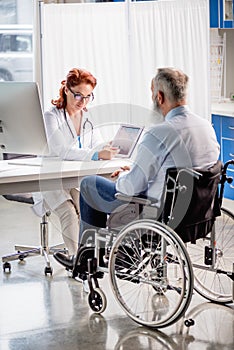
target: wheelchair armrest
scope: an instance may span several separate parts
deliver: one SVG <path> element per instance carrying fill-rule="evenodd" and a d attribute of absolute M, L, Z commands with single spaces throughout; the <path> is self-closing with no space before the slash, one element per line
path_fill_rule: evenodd
<path fill-rule="evenodd" d="M 203 176 L 201 173 L 193 169 L 187 168 L 182 168 L 178 170 L 177 173 L 177 178 L 180 174 L 180 173 L 184 172 L 194 177 L 198 180 L 199 178 Z"/>
<path fill-rule="evenodd" d="M 144 205 L 151 205 L 152 203 L 152 201 L 150 199 L 146 198 L 144 198 L 136 196 L 128 196 L 121 193 L 117 193 L 116 192 L 115 197 L 118 199 L 122 201 L 141 204 Z"/>

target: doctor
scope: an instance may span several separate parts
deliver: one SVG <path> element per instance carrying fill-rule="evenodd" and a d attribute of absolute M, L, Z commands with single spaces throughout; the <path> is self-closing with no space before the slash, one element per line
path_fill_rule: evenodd
<path fill-rule="evenodd" d="M 53 106 L 49 111 L 45 113 L 45 123 L 50 155 L 58 157 L 62 160 L 96 160 L 100 159 L 109 160 L 116 154 L 116 150 L 111 148 L 94 151 L 94 147 L 98 146 L 98 140 L 91 123 L 84 117 L 84 113 L 87 112 L 87 104 L 94 99 L 93 91 L 96 85 L 96 80 L 94 76 L 86 70 L 74 68 L 68 72 L 65 80 L 62 80 L 58 98 L 51 101 Z M 79 190 L 75 188 L 70 190 L 60 190 L 37 193 L 34 194 L 34 211 L 41 216 L 48 210 L 55 212 L 59 219 L 64 242 L 70 256 L 76 253 L 78 245 L 79 227 Z M 84 133 L 85 125 L 88 123 L 91 125 L 89 136 Z"/>

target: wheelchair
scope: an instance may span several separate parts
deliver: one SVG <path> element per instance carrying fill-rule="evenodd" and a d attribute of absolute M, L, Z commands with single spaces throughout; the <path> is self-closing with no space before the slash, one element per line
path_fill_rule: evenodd
<path fill-rule="evenodd" d="M 234 267 L 234 237 L 233 233 L 234 223 L 234 215 L 228 210 L 222 207 L 222 202 L 225 183 L 231 183 L 233 179 L 227 176 L 227 168 L 234 165 L 234 160 L 230 160 L 224 166 L 218 161 L 219 168 L 207 178 L 206 173 L 198 172 L 191 169 L 171 169 L 167 172 L 162 203 L 159 211 L 155 202 L 148 198 L 136 197 L 130 198 L 117 193 L 117 198 L 126 203 L 124 210 L 109 216 L 106 228 L 84 231 L 82 238 L 83 245 L 79 250 L 73 272 L 73 277 L 78 276 L 83 279 L 88 279 L 89 288 L 88 303 L 93 312 L 102 313 L 106 308 L 107 300 L 98 280 L 108 273 L 112 291 L 116 300 L 128 316 L 134 321 L 141 325 L 154 328 L 160 328 L 168 326 L 179 320 L 184 315 L 190 303 L 194 289 L 204 297 L 213 302 L 224 304 L 233 302 Z M 189 319 L 184 321 L 186 326 L 193 326 L 193 320 Z M 186 207 L 185 213 L 180 211 L 182 207 Z"/>

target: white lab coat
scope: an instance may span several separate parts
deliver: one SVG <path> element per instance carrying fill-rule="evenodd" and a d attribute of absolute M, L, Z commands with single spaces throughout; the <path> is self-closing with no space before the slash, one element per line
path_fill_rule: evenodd
<path fill-rule="evenodd" d="M 86 117 L 86 112 L 83 116 L 82 120 L 80 140 L 82 147 L 80 149 L 75 128 L 68 114 L 63 111 L 65 110 L 53 107 L 50 111 L 46 112 L 44 116 L 50 157 L 56 157 L 56 159 L 53 163 L 53 166 L 57 172 L 61 167 L 63 160 L 77 160 L 90 161 L 95 151 L 103 147 L 101 136 L 96 128 L 92 134 L 89 127 L 88 133 L 83 128 Z M 64 190 L 61 185 L 61 189 L 53 191 L 43 191 L 43 187 L 41 187 L 41 191 L 33 194 L 34 203 L 33 210 L 37 215 L 42 216 L 49 210 L 55 210 L 60 205 L 67 200 L 73 200 L 70 194 L 70 190 Z M 48 158 L 43 158 L 43 167 L 47 166 L 46 162 Z M 48 167 L 52 165 L 48 162 Z M 58 187 L 60 182 L 58 178 Z"/>

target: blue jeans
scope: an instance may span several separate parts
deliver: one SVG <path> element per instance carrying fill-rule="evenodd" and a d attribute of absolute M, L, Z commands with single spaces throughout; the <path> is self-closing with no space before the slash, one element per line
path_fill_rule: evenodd
<path fill-rule="evenodd" d="M 95 228 L 106 227 L 107 215 L 111 213 L 123 203 L 123 202 L 115 198 L 116 191 L 115 182 L 100 176 L 95 175 L 89 176 L 83 178 L 80 185 L 80 237 L 79 241 L 81 241 L 82 234 L 86 229 L 91 228 Z"/>

